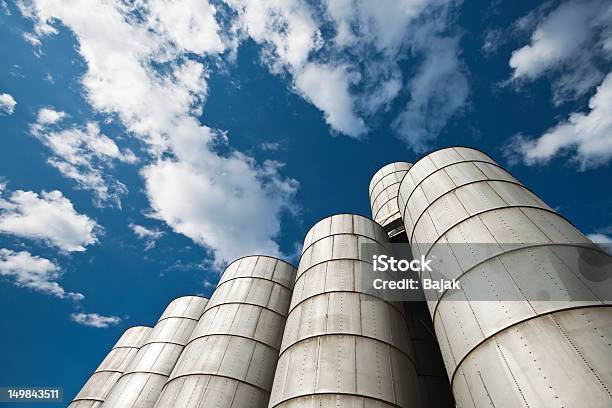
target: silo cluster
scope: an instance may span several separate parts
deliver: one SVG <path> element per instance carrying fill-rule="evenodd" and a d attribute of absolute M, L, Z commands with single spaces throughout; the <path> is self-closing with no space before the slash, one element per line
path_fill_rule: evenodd
<path fill-rule="evenodd" d="M 135 356 L 128 365 L 124 373 L 117 382 L 103 404 L 101 408 L 152 408 L 155 404 L 164 385 L 170 375 L 206 306 L 208 299 L 197 296 L 185 296 L 174 300 L 168 306 L 156 324 L 150 332 Z"/>
<path fill-rule="evenodd" d="M 484 153 L 470 148 L 449 148 L 434 152 L 415 163 L 401 183 L 398 203 L 415 258 L 423 255 L 443 261 L 444 268 L 439 271 L 448 279 L 461 279 L 461 290 L 433 291 L 426 293 L 435 331 L 458 407 L 612 407 L 612 314 L 609 272 L 610 260 L 606 254 Z"/>
<path fill-rule="evenodd" d="M 295 272 L 295 268 L 283 261 L 268 256 L 250 256 L 237 260 L 228 266 L 210 300 L 207 307 L 158 400 L 155 408 L 187 408 L 206 407 L 229 408 L 262 408 L 267 406 L 278 357 L 280 344 L 290 301 Z"/>
<path fill-rule="evenodd" d="M 475 149 L 456 147 L 435 151 L 414 163 L 398 162 L 385 165 L 374 174 L 368 188 L 373 219 L 353 214 L 338 214 L 320 220 L 306 233 L 297 270 L 286 261 L 263 255 L 244 256 L 228 265 L 210 299 L 190 295 L 172 301 L 153 329 L 141 327 L 129 328 L 72 402 L 70 408 L 419 408 L 612 407 L 612 315 L 611 258 L 487 155 Z M 429 290 L 407 302 L 373 289 L 372 254 L 436 260 L 437 269 L 420 271 L 418 280 L 458 279 L 461 289 Z"/>
<path fill-rule="evenodd" d="M 151 327 L 137 326 L 127 329 L 120 338 L 99 366 L 91 376 L 70 404 L 68 408 L 97 408 L 101 406 L 122 374 L 138 352 L 144 342 L 151 331 Z"/>

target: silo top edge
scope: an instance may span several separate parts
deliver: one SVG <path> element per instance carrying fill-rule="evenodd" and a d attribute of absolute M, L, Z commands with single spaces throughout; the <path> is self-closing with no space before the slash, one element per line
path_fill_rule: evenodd
<path fill-rule="evenodd" d="M 262 254 L 250 254 L 252 255 L 247 255 L 237 258 L 232 261 L 228 263 L 225 269 L 229 268 L 231 265 L 237 262 L 247 258 L 252 258 L 263 257 L 273 259 L 284 263 L 292 267 L 292 268 L 297 270 L 297 267 L 288 261 L 285 260 L 274 256 Z"/>
<path fill-rule="evenodd" d="M 413 166 L 413 163 L 404 161 L 394 161 L 396 162 L 391 162 L 384 165 L 374 172 L 370 178 L 369 187 L 369 189 L 370 193 L 374 185 L 372 184 L 377 175 L 383 171 L 385 169 L 392 165 L 399 164 L 406 164 L 412 166 Z M 400 171 L 407 171 L 405 170 L 397 170 Z"/>

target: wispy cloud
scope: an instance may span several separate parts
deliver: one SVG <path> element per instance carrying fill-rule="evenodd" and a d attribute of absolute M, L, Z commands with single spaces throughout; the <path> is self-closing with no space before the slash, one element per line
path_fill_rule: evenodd
<path fill-rule="evenodd" d="M 403 93 L 409 95 L 410 100 L 392 127 L 398 136 L 415 150 L 421 150 L 435 139 L 451 117 L 459 112 L 467 102 L 468 92 L 467 78 L 458 47 L 458 38 L 451 28 L 456 1 L 389 1 L 377 2 L 354 0 L 327 0 L 320 5 L 299 0 L 276 2 L 262 2 L 254 0 L 227 0 L 227 4 L 237 11 L 242 32 L 264 47 L 263 59 L 273 73 L 288 73 L 292 79 L 292 89 L 323 112 L 324 118 L 333 131 L 355 137 L 361 137 L 369 131 L 366 124 L 371 117 L 386 111 L 390 103 Z M 414 63 L 416 75 L 404 79 L 398 62 L 409 59 Z"/>
<path fill-rule="evenodd" d="M 121 208 L 121 197 L 128 192 L 124 184 L 109 175 L 109 170 L 115 162 L 132 163 L 137 161 L 136 156 L 128 149 L 120 150 L 115 141 L 102 133 L 98 125 L 92 122 L 88 123 L 83 127 L 74 126 L 60 127 L 61 122 L 67 115 L 63 112 L 46 107 L 40 110 L 37 116 L 37 122 L 31 126 L 31 133 L 52 151 L 53 155 L 48 159 L 48 163 L 57 169 L 66 177 L 74 180 L 79 188 L 92 191 L 94 195 L 94 203 L 100 206 L 108 204 Z"/>
<path fill-rule="evenodd" d="M 164 232 L 156 229 L 152 229 L 139 225 L 131 223 L 129 227 L 138 238 L 144 241 L 145 245 L 145 250 L 149 250 L 153 248 L 158 240 L 164 236 Z"/>
<path fill-rule="evenodd" d="M 97 328 L 107 328 L 118 324 L 123 320 L 119 317 L 115 316 L 105 316 L 95 313 L 85 313 L 81 312 L 71 314 L 71 319 L 75 322 L 82 325 Z"/>

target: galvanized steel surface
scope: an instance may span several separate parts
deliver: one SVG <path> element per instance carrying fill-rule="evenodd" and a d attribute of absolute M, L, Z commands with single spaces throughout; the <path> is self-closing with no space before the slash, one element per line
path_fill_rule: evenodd
<path fill-rule="evenodd" d="M 398 201 L 408 236 L 415 256 L 443 257 L 445 278 L 461 278 L 462 290 L 439 294 L 434 291 L 425 293 L 458 407 L 509 407 L 526 406 L 549 407 L 612 407 L 612 308 L 606 304 L 611 297 L 607 287 L 585 278 L 579 271 L 580 257 L 586 252 L 595 257 L 603 257 L 580 232 L 481 151 L 465 148 L 448 148 L 433 153 L 418 161 L 407 173 L 400 187 Z M 489 284 L 492 300 L 476 301 L 469 296 Z M 463 243 L 468 250 L 452 252 L 440 249 L 450 243 Z M 555 294 L 554 301 L 537 300 L 539 292 Z M 441 278 L 439 274 L 423 276 Z M 482 243 L 490 244 L 482 251 Z"/>
<path fill-rule="evenodd" d="M 410 338 L 415 354 L 415 360 L 422 404 L 424 408 L 449 408 L 454 406 L 453 400 L 448 379 L 446 375 L 442 358 L 433 330 L 433 326 L 425 304 L 419 305 L 414 302 L 408 302 L 406 310 L 406 316 L 414 333 Z M 407 171 L 412 167 L 412 163 L 400 162 L 388 164 L 377 171 L 372 178 L 369 189 L 370 200 L 373 218 L 380 223 L 394 241 L 408 243 L 404 226 L 397 202 L 400 183 Z"/>
<path fill-rule="evenodd" d="M 124 372 L 150 333 L 151 327 L 136 326 L 127 329 L 120 338 L 71 403 L 68 408 L 96 408 L 101 406 L 113 387 Z"/>
<path fill-rule="evenodd" d="M 313 226 L 306 236 L 275 377 L 269 407 L 419 407 L 420 403 L 414 366 L 414 354 L 408 341 L 409 333 L 401 305 L 366 294 L 362 284 L 362 275 L 369 268 L 362 268 L 363 264 L 372 262 L 362 252 L 361 243 L 377 244 L 380 253 L 388 253 L 388 237 L 380 225 L 365 217 L 349 214 L 342 214 L 323 219 Z"/>
<path fill-rule="evenodd" d="M 395 222 L 401 223 L 401 217 L 397 202 L 397 198 L 400 182 L 412 165 L 411 163 L 401 162 L 396 162 L 385 165 L 374 174 L 370 183 L 369 192 L 372 214 L 372 218 L 386 229 Z"/>
<path fill-rule="evenodd" d="M 163 390 L 155 408 L 185 408 L 206 407 L 227 408 L 254 408 L 267 406 L 289 304 L 296 270 L 283 261 L 268 256 L 252 256 L 239 259 L 228 266 Z"/>
<path fill-rule="evenodd" d="M 103 404 L 103 408 L 152 408 L 160 395 L 162 389 L 192 333 L 207 304 L 208 299 L 197 296 L 184 296 L 176 299 L 170 303 L 138 352 L 117 382 Z"/>

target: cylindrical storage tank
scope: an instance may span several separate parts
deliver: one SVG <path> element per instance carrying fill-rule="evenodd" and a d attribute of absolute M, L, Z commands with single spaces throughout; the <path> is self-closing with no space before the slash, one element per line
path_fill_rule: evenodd
<path fill-rule="evenodd" d="M 389 239 L 380 225 L 365 217 L 349 214 L 340 214 L 324 219 L 315 224 L 306 235 L 274 381 L 269 407 L 287 408 L 314 407 L 420 407 L 420 402 L 414 365 L 414 355 L 410 347 L 408 326 L 401 305 L 366 293 L 368 277 L 372 261 L 365 253 L 389 254 Z"/>
<path fill-rule="evenodd" d="M 413 164 L 405 162 L 395 162 L 386 165 L 379 169 L 372 177 L 369 187 L 369 192 L 372 214 L 372 218 L 382 226 L 390 237 L 394 237 L 403 233 L 404 228 L 397 202 L 397 197 L 400 183 L 406 173 Z"/>
<path fill-rule="evenodd" d="M 102 406 L 104 408 L 152 408 L 155 404 L 183 349 L 192 334 L 199 319 L 202 315 L 209 299 L 197 296 L 184 296 L 176 299 L 170 303 L 135 356 L 127 367 L 124 374 L 120 377 Z"/>
<path fill-rule="evenodd" d="M 165 386 L 155 408 L 189 408 L 204 407 L 227 408 L 258 408 L 267 406 L 295 276 L 295 268 L 282 260 L 265 256 L 249 256 L 235 261 L 227 267 L 190 339 Z"/>
<path fill-rule="evenodd" d="M 423 273 L 422 278 L 460 279 L 461 290 L 425 291 L 437 336 L 458 407 L 612 407 L 612 315 L 610 281 L 610 257 L 594 245 L 571 224 L 559 215 L 484 153 L 470 148 L 455 147 L 439 150 L 421 159 L 409 170 L 401 184 L 398 201 L 415 259 L 422 256 L 444 266 L 431 273 Z"/>
<path fill-rule="evenodd" d="M 415 301 L 405 302 L 406 315 L 412 335 L 410 339 L 415 355 L 415 361 L 421 399 L 423 408 L 451 408 L 454 404 L 440 351 L 434 334 L 433 325 L 424 301 Z M 397 162 L 385 165 L 375 173 L 371 181 L 369 190 L 372 213 L 372 217 L 383 226 L 394 243 L 408 243 L 397 201 L 400 183 L 402 179 L 413 164 L 405 162 Z M 405 256 L 410 257 L 409 247 L 406 246 Z M 420 295 L 424 300 L 422 289 Z"/>
<path fill-rule="evenodd" d="M 69 406 L 69 408 L 97 408 L 101 406 L 120 377 L 124 372 L 131 361 L 133 359 L 151 331 L 150 327 L 136 326 L 127 329 L 120 338 L 102 362 L 76 396 Z"/>

